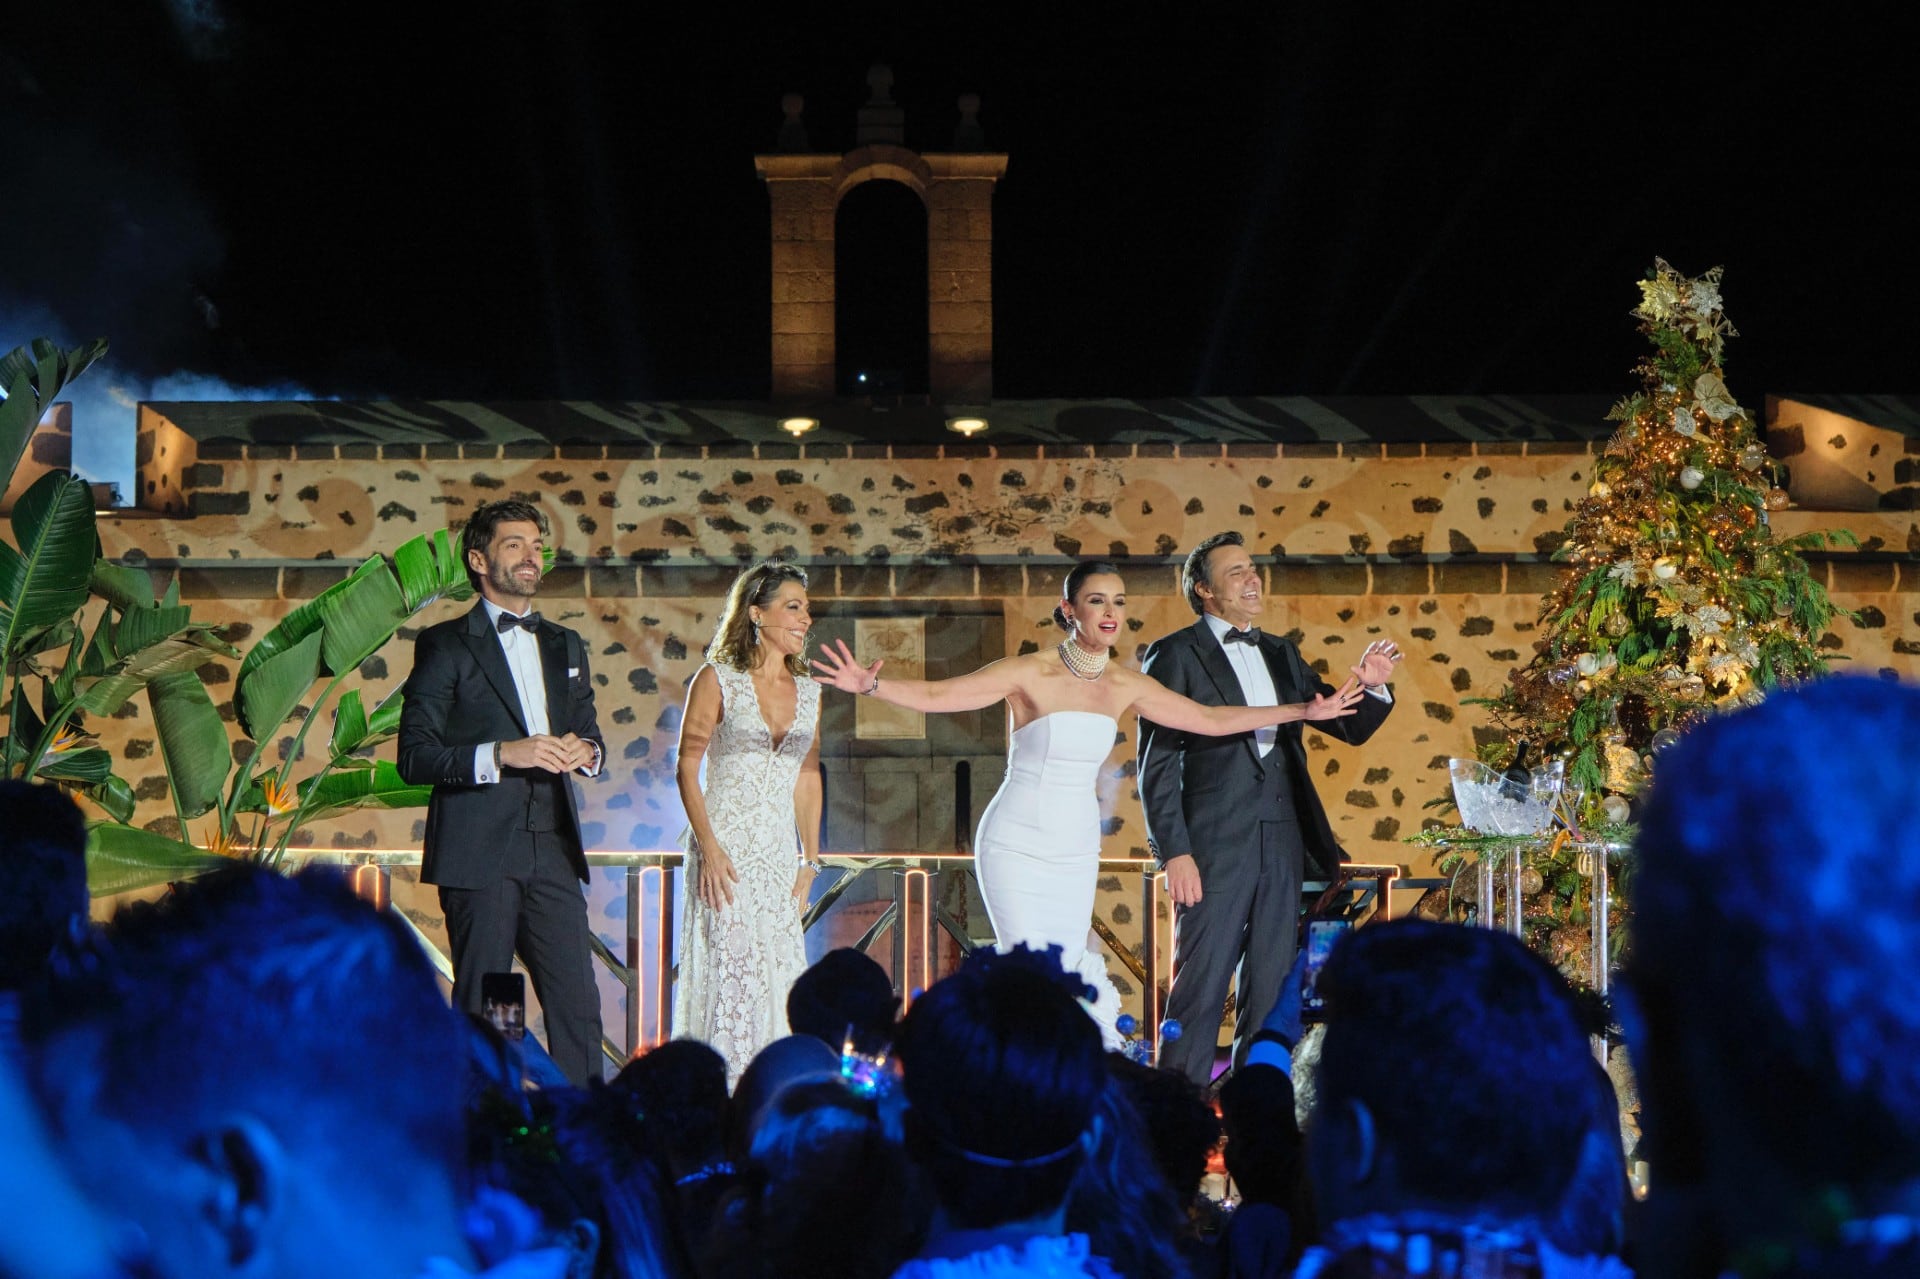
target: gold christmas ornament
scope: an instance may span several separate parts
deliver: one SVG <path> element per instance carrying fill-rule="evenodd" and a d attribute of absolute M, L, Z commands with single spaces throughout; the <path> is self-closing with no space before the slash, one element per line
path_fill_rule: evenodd
<path fill-rule="evenodd" d="M 1589 495 L 1596 498 L 1605 498 L 1611 496 L 1613 490 L 1605 481 L 1595 481 L 1589 488 Z"/>
<path fill-rule="evenodd" d="M 1790 498 L 1786 490 L 1776 487 L 1767 490 L 1764 501 L 1766 508 L 1770 511 L 1786 510 L 1789 504 Z"/>

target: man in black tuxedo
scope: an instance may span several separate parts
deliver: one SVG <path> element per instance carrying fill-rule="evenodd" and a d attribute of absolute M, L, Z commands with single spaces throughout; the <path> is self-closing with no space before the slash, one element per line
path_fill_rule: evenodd
<path fill-rule="evenodd" d="M 1138 780 L 1152 852 L 1165 872 L 1175 911 L 1173 979 L 1165 1016 L 1181 1022 L 1185 1034 L 1161 1047 L 1160 1064 L 1205 1085 L 1210 1081 L 1221 1011 L 1237 966 L 1236 1065 L 1273 1004 L 1296 949 L 1303 869 L 1322 879 L 1344 858 L 1310 779 L 1299 722 L 1223 738 L 1193 736 L 1140 720 L 1137 741 Z M 1182 585 L 1199 622 L 1150 645 L 1142 669 L 1169 688 L 1204 704 L 1237 706 L 1304 702 L 1337 691 L 1313 673 L 1293 642 L 1258 631 L 1262 580 L 1237 532 L 1209 536 L 1187 556 Z M 1368 692 L 1351 716 L 1316 722 L 1317 730 L 1357 745 L 1371 737 L 1393 706 L 1386 682 L 1400 653 L 1391 641 L 1375 641 L 1351 670 Z"/>
<path fill-rule="evenodd" d="M 604 758 L 585 646 L 577 633 L 529 611 L 544 569 L 545 515 L 524 501 L 483 503 L 464 527 L 462 544 L 469 575 L 482 599 L 469 613 L 420 632 L 404 696 L 397 754 L 399 771 L 408 783 L 433 785 L 425 837 L 422 881 L 438 885 L 455 964 L 454 1006 L 478 1014 L 483 973 L 509 971 L 516 950 L 526 965 L 545 1015 L 551 1056 L 570 1081 L 581 1086 L 600 1074 L 601 1026 L 582 883 L 588 879 L 572 773 L 597 775 Z"/>

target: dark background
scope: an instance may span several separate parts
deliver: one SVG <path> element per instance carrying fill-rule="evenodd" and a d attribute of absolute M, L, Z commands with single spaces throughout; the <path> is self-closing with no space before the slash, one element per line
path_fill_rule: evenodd
<path fill-rule="evenodd" d="M 1904 30 L 1673 6 L 1394 6 L 858 5 L 671 9 L 655 4 L 232 0 L 73 0 L 10 8 L 0 59 L 7 179 L 0 201 L 0 339 L 9 345 L 45 331 L 110 338 L 121 397 L 195 398 L 166 377 L 187 370 L 218 383 L 350 398 L 729 398 L 765 395 L 768 357 L 768 205 L 751 156 L 774 148 L 783 91 L 803 92 L 814 150 L 849 148 L 870 62 L 890 62 L 913 147 L 947 148 L 961 91 L 980 92 L 989 146 L 1012 156 L 996 198 L 996 392 L 1001 396 L 1626 392 L 1641 345 L 1626 314 L 1656 253 L 1690 274 L 1723 262 L 1735 393 L 1911 391 L 1915 120 Z"/>

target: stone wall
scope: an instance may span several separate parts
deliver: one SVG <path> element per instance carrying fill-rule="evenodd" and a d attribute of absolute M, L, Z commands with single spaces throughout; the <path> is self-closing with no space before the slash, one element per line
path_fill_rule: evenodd
<path fill-rule="evenodd" d="M 1372 637 L 1392 636 L 1406 652 L 1391 720 L 1362 750 L 1309 735 L 1314 772 L 1337 831 L 1354 860 L 1426 865 L 1402 840 L 1420 827 L 1425 803 L 1446 793 L 1445 759 L 1471 752 L 1482 714 L 1461 700 L 1495 692 L 1532 643 L 1538 599 L 1557 571 L 1544 557 L 1587 479 L 1592 445 L 1576 442 L 1472 444 L 851 446 L 451 445 L 279 445 L 201 445 L 165 504 L 195 517 L 130 513 L 101 521 L 107 554 L 179 577 L 197 616 L 232 623 L 244 644 L 363 559 L 424 531 L 458 523 L 477 501 L 516 494 L 538 502 L 553 516 L 559 558 L 541 607 L 587 637 L 611 764 L 585 787 L 589 843 L 607 849 L 673 848 L 683 822 L 672 770 L 682 690 L 697 668 L 737 556 L 781 553 L 807 566 L 822 626 L 863 613 L 994 614 L 1010 653 L 1053 641 L 1048 615 L 1073 556 L 1119 556 L 1130 586 L 1129 662 L 1154 638 L 1193 620 L 1177 585 L 1180 552 L 1221 527 L 1243 530 L 1267 574 L 1269 629 L 1293 635 L 1317 667 L 1337 677 Z M 1920 612 L 1908 512 L 1779 515 L 1781 530 L 1849 526 L 1878 549 L 1826 563 L 1838 602 L 1861 613 L 1822 641 L 1856 670 L 1920 677 Z M 141 798 L 140 822 L 172 820 L 146 704 L 139 698 L 99 730 Z M 1132 776 L 1133 725 L 1124 723 L 1101 784 L 1107 858 L 1144 857 L 1145 843 Z M 316 842 L 341 847 L 417 847 L 419 813 L 361 814 L 313 829 Z M 1104 881 L 1100 909 L 1130 945 L 1139 940 L 1138 880 L 1117 874 Z M 410 664 L 409 629 L 362 668 L 370 699 L 398 686 Z M 612 877 L 594 889 L 597 926 L 610 942 L 625 933 Z M 398 895 L 430 932 L 439 922 L 430 894 Z M 230 663 L 204 670 L 218 702 L 231 691 Z M 465 607 L 443 603 L 418 619 L 422 626 Z"/>

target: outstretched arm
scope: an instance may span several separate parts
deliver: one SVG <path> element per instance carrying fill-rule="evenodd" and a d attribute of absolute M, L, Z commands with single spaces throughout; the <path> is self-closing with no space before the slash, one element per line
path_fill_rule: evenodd
<path fill-rule="evenodd" d="M 1144 676 L 1133 675 L 1139 684 L 1131 708 L 1142 716 L 1162 726 L 1204 736 L 1221 736 L 1252 731 L 1264 726 L 1302 721 L 1327 721 L 1351 715 L 1364 692 L 1358 680 L 1353 678 L 1339 689 L 1318 694 L 1307 702 L 1254 707 L 1206 706 L 1185 697 Z"/>
<path fill-rule="evenodd" d="M 943 680 L 880 679 L 881 661 L 861 666 L 844 641 L 836 640 L 823 646 L 820 657 L 812 659 L 816 682 L 851 693 L 871 695 L 884 702 L 923 712 L 943 713 L 982 709 L 1005 699 L 1019 689 L 1019 659 L 1002 659 L 967 674 Z"/>

